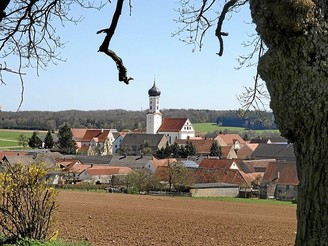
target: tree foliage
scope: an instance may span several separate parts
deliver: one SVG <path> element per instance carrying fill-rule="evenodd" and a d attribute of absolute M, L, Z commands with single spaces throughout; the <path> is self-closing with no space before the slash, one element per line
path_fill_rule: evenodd
<path fill-rule="evenodd" d="M 120 131 L 127 129 L 133 130 L 136 129 L 142 129 L 146 127 L 146 111 L 136 111 L 120 110 L 103 110 L 87 111 L 71 110 L 54 112 L 44 111 L 37 111 L 1 112 L 0 129 L 7 129 L 42 130 L 47 130 L 54 131 L 62 127 L 65 123 L 69 125 L 73 128 L 116 129 Z M 161 109 L 164 117 L 170 118 L 185 117 L 190 119 L 192 123 L 212 122 L 220 124 L 224 126 L 231 126 L 246 127 L 252 129 L 269 129 L 276 128 L 272 113 L 267 113 L 260 116 L 255 114 L 254 112 L 250 112 L 247 117 L 241 117 L 238 110 L 214 110 L 182 109 Z"/>
<path fill-rule="evenodd" d="M 42 142 L 38 136 L 37 137 L 37 132 L 34 131 L 32 134 L 33 135 L 29 138 L 28 143 L 29 147 L 34 148 L 40 148 L 42 146 Z"/>
<path fill-rule="evenodd" d="M 175 162 L 171 163 L 169 162 L 167 166 L 161 169 L 160 170 L 160 175 L 162 178 L 164 177 L 168 184 L 168 190 L 169 192 L 174 191 L 179 191 L 179 192 L 183 191 L 188 190 L 195 180 L 194 172 L 190 169 L 186 167 L 180 162 Z"/>
<path fill-rule="evenodd" d="M 134 171 L 129 173 L 126 178 L 126 183 L 128 187 L 128 191 L 129 191 L 144 192 L 142 191 L 148 192 L 152 190 L 157 190 L 159 186 L 159 180 L 150 170 L 146 169 L 141 169 L 143 170 Z"/>
<path fill-rule="evenodd" d="M 77 147 L 75 142 L 73 139 L 73 135 L 70 127 L 66 124 L 59 130 L 58 134 L 59 144 L 58 142 L 59 148 L 61 153 L 68 154 L 75 154 L 76 152 Z"/>
<path fill-rule="evenodd" d="M 26 147 L 27 147 L 29 139 L 24 134 L 20 134 L 18 137 L 17 141 L 19 145 L 25 148 Z"/>
<path fill-rule="evenodd" d="M 48 235 L 49 229 L 51 222 L 53 212 L 56 207 L 56 199 L 57 193 L 54 189 L 47 186 L 45 179 L 46 174 L 49 172 L 44 163 L 35 162 L 28 165 L 19 163 L 12 165 L 6 162 L 4 162 L 1 167 L 0 174 L 0 220 L 1 232 L 7 239 L 8 243 L 13 243 L 26 238 L 38 240 L 44 240 Z"/>
<path fill-rule="evenodd" d="M 218 145 L 217 141 L 214 141 L 210 149 L 210 156 L 215 156 L 221 158 L 222 158 L 222 153 L 221 146 Z"/>
<path fill-rule="evenodd" d="M 179 146 L 177 143 L 175 143 L 171 145 L 168 144 L 160 149 L 156 151 L 156 157 L 160 159 L 163 159 L 171 157 L 178 158 L 186 158 L 189 156 L 193 156 L 196 154 L 196 150 L 194 145 L 189 141 L 186 141 L 186 144 L 184 145 Z"/>
<path fill-rule="evenodd" d="M 54 141 L 52 135 L 50 131 L 48 131 L 45 137 L 44 144 L 44 148 L 51 149 L 54 147 Z"/>

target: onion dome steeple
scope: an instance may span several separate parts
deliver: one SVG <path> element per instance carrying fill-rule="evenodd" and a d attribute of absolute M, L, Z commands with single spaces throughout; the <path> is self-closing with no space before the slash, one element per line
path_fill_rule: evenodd
<path fill-rule="evenodd" d="M 153 87 L 148 90 L 148 95 L 153 97 L 156 96 L 160 96 L 161 92 L 156 86 L 155 84 L 155 80 L 154 83 Z"/>

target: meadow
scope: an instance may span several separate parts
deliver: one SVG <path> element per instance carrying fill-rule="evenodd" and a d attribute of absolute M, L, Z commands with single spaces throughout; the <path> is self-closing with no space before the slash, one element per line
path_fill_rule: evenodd
<path fill-rule="evenodd" d="M 6 129 L 0 129 L 0 149 L 6 149 L 15 148 L 19 147 L 18 140 L 19 137 L 22 133 L 26 138 L 30 138 L 33 132 L 33 131 L 22 130 Z"/>
<path fill-rule="evenodd" d="M 204 133 L 204 134 L 212 132 L 218 132 L 220 131 L 224 133 L 236 133 L 242 136 L 251 132 L 252 133 L 259 136 L 271 134 L 279 134 L 279 130 L 272 129 L 262 130 L 249 130 L 242 127 L 238 127 L 222 126 L 218 125 L 215 123 L 193 123 L 194 130 L 198 133 Z"/>

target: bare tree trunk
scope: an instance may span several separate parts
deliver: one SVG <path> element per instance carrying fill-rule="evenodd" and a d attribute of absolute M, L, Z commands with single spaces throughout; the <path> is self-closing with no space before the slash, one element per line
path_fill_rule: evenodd
<path fill-rule="evenodd" d="M 261 76 L 265 81 L 271 97 L 271 107 L 275 116 L 276 122 L 283 136 L 293 142 L 297 161 L 297 169 L 300 182 L 299 186 L 297 216 L 298 221 L 295 245 L 304 246 L 321 246 L 328 245 L 328 102 L 328 34 L 327 19 L 328 9 L 324 1 L 298 0 L 273 0 L 269 1 L 257 0 L 250 0 L 252 16 L 257 26 L 257 30 L 268 47 L 268 52 L 260 59 L 258 70 Z"/>

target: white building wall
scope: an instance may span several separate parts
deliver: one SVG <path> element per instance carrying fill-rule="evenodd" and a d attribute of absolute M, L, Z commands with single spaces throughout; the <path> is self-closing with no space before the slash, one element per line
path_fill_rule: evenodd
<path fill-rule="evenodd" d="M 195 189 L 191 189 L 190 191 L 193 197 L 237 197 L 239 193 L 239 189 L 238 187 L 232 188 L 232 187 L 230 188 L 209 188 Z"/>
<path fill-rule="evenodd" d="M 147 122 L 146 133 L 149 134 L 156 134 L 158 130 L 162 123 L 162 115 L 160 111 L 159 96 L 155 96 L 157 97 L 149 97 L 149 111 L 147 115 Z"/>
<path fill-rule="evenodd" d="M 160 134 L 165 134 L 163 135 L 167 136 L 168 142 L 170 145 L 174 143 L 176 139 L 179 139 L 180 135 L 179 136 L 179 132 L 160 132 Z"/>

